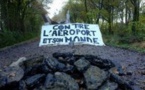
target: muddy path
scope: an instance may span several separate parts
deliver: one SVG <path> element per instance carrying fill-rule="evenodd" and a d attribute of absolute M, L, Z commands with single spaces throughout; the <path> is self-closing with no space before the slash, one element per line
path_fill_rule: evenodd
<path fill-rule="evenodd" d="M 3 68 L 7 66 L 14 61 L 15 61 L 21 57 L 27 57 L 25 58 L 32 57 L 38 55 L 43 55 L 46 57 L 51 57 L 52 53 L 55 52 L 72 52 L 76 54 L 80 54 L 83 55 L 87 54 L 96 55 L 104 59 L 108 59 L 113 61 L 114 63 L 119 64 L 120 64 L 124 71 L 124 72 L 129 73 L 131 73 L 131 75 L 128 75 L 120 76 L 129 82 L 135 89 L 136 90 L 145 90 L 145 54 L 136 52 L 135 51 L 127 50 L 119 48 L 108 46 L 99 47 L 86 45 L 78 46 L 70 47 L 72 46 L 62 46 L 44 47 L 39 47 L 39 39 L 34 39 L 36 40 L 31 40 L 20 44 L 5 48 L 0 50 L 0 68 Z"/>

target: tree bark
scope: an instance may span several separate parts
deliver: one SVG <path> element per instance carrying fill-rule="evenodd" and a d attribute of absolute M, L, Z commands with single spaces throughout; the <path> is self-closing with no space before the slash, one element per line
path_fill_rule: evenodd
<path fill-rule="evenodd" d="M 135 24 L 138 20 L 139 22 L 139 7 L 140 1 L 138 0 L 131 0 L 131 4 L 132 3 L 134 7 L 133 16 L 133 20 L 132 31 L 133 35 L 136 35 L 136 30 L 137 32 L 136 28 L 136 24 Z"/>

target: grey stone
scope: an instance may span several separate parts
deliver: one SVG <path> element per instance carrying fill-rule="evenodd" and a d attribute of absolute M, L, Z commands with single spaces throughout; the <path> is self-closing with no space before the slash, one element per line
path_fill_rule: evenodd
<path fill-rule="evenodd" d="M 37 84 L 39 84 L 41 80 L 42 80 L 45 75 L 46 74 L 37 74 L 35 75 L 30 77 L 25 80 L 25 82 L 27 86 L 32 87 Z"/>
<path fill-rule="evenodd" d="M 98 89 L 98 88 L 108 77 L 108 75 L 106 74 L 109 74 L 95 66 L 90 66 L 84 74 L 85 79 L 87 88 L 89 90 L 94 90 Z"/>
<path fill-rule="evenodd" d="M 64 71 L 62 72 L 74 72 L 75 68 L 73 65 L 67 64 L 66 63 L 66 68 L 62 70 Z"/>
<path fill-rule="evenodd" d="M 77 67 L 77 69 L 82 72 L 83 72 L 87 70 L 90 65 L 90 62 L 85 59 L 86 58 L 82 58 L 78 60 L 73 64 Z"/>
<path fill-rule="evenodd" d="M 25 82 L 24 81 L 20 81 L 19 84 L 19 90 L 27 90 L 27 87 Z"/>
<path fill-rule="evenodd" d="M 103 83 L 103 87 L 102 85 L 98 90 L 117 90 L 118 86 L 118 84 L 114 82 L 107 81 L 104 85 Z"/>
<path fill-rule="evenodd" d="M 110 71 L 109 70 L 110 75 L 110 79 L 115 82 L 120 86 L 122 86 L 120 88 L 124 90 L 134 90 L 132 86 L 122 78 L 115 74 Z"/>
<path fill-rule="evenodd" d="M 7 77 L 1 76 L 0 79 L 0 87 L 2 87 L 6 85 L 7 83 Z"/>
<path fill-rule="evenodd" d="M 55 75 L 56 81 L 54 85 L 55 85 L 55 89 L 52 90 L 79 90 L 79 86 L 78 85 L 73 78 L 69 75 L 64 73 L 58 72 L 56 72 Z"/>
<path fill-rule="evenodd" d="M 53 70 L 55 71 L 59 70 L 60 71 L 64 71 L 62 70 L 66 68 L 65 64 L 62 63 L 55 59 L 47 58 L 45 61 L 48 66 L 49 67 Z"/>
<path fill-rule="evenodd" d="M 32 76 L 36 74 L 42 73 L 46 73 L 46 74 L 50 72 L 52 72 L 52 71 L 46 64 L 43 64 L 39 65 L 35 65 L 31 67 L 25 69 L 25 76 Z"/>
<path fill-rule="evenodd" d="M 17 66 L 11 66 L 13 67 L 8 67 L 4 69 L 1 71 L 0 72 L 0 77 L 2 80 L 2 82 L 0 80 L 0 83 L 3 83 L 4 85 L 4 83 L 8 84 L 13 82 L 17 82 L 22 79 L 22 78 L 24 75 L 24 71 L 21 67 Z M 2 78 L 3 78 L 4 79 L 2 79 Z M 4 81 L 5 81 L 6 82 L 4 82 Z"/>
<path fill-rule="evenodd" d="M 28 68 L 33 66 L 42 64 L 43 60 L 44 60 L 44 56 L 42 55 L 38 56 L 37 56 L 29 58 L 23 62 L 24 67 L 27 68 Z"/>
<path fill-rule="evenodd" d="M 47 74 L 44 85 L 46 89 L 47 87 L 48 89 L 53 87 L 55 80 L 56 80 L 53 74 Z"/>

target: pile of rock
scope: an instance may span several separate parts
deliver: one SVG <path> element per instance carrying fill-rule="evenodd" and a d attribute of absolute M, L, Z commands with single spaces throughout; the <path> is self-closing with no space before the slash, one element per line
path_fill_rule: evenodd
<path fill-rule="evenodd" d="M 121 70 L 121 69 L 112 62 L 110 60 L 102 59 L 96 56 L 88 55 L 74 55 L 71 53 L 54 53 L 52 58 L 46 58 L 42 56 L 40 56 L 34 57 L 29 59 L 21 58 L 17 61 L 13 63 L 8 67 L 0 71 L 0 90 L 133 90 L 133 88 L 125 81 L 118 76 L 123 74 Z"/>

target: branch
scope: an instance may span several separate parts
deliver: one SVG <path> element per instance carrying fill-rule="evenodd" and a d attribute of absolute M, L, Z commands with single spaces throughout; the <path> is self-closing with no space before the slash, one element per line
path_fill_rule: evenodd
<path fill-rule="evenodd" d="M 137 0 L 130 0 L 133 5 L 135 5 L 135 1 Z"/>

